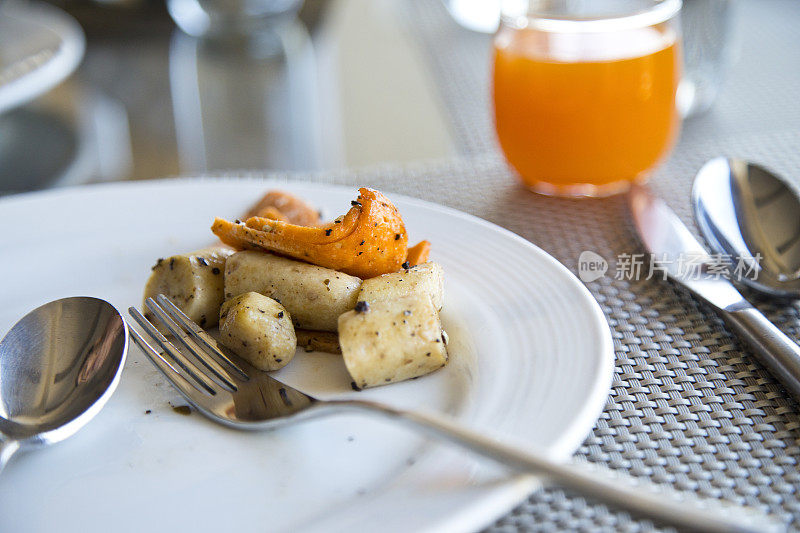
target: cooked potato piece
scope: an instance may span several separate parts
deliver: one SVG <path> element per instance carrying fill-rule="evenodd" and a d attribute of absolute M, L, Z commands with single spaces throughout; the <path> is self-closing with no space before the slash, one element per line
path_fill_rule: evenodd
<path fill-rule="evenodd" d="M 341 350 L 337 334 L 333 332 L 318 331 L 299 329 L 295 330 L 298 346 L 303 348 L 308 352 L 314 351 L 323 352 L 334 354 L 341 354 Z"/>
<path fill-rule="evenodd" d="M 289 312 L 277 301 L 255 292 L 249 292 L 224 302 L 220 310 L 219 328 L 221 343 L 257 368 L 264 371 L 276 370 L 286 365 L 294 356 L 297 343 L 294 329 Z"/>
<path fill-rule="evenodd" d="M 424 294 L 430 297 L 437 310 L 441 310 L 443 298 L 443 271 L 441 266 L 433 262 L 427 262 L 417 266 L 394 273 L 386 274 L 377 277 L 364 280 L 357 301 L 365 301 L 369 303 L 385 300 L 391 300 L 400 297 L 413 294 Z"/>
<path fill-rule="evenodd" d="M 359 301 L 355 310 L 345 313 L 339 317 L 339 339 L 345 364 L 357 387 L 363 388 L 401 381 L 429 373 L 447 364 L 446 340 L 436 308 L 428 296 L 418 294 L 368 304 Z"/>
<path fill-rule="evenodd" d="M 338 315 L 354 308 L 361 283 L 360 279 L 337 271 L 277 256 L 266 252 L 250 251 L 242 251 L 231 255 L 226 262 L 225 279 L 225 298 L 228 299 L 243 293 L 253 291 L 275 299 L 289 311 L 297 328 L 325 331 L 336 331 Z"/>
<path fill-rule="evenodd" d="M 234 252 L 229 248 L 218 246 L 180 255 L 159 259 L 153 268 L 144 291 L 144 299 L 163 293 L 178 307 L 200 326 L 206 328 L 215 326 L 218 321 L 220 307 L 224 300 L 223 281 L 226 258 Z"/>

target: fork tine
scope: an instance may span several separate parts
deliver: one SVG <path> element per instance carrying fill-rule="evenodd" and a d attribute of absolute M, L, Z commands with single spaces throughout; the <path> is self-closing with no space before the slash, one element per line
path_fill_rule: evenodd
<path fill-rule="evenodd" d="M 162 374 L 192 403 L 197 403 L 192 397 L 198 393 L 208 396 L 209 392 L 190 383 L 168 359 L 164 357 L 162 353 L 157 350 L 150 345 L 135 328 L 129 325 L 129 331 L 131 336 L 134 341 Z"/>
<path fill-rule="evenodd" d="M 204 352 L 197 344 L 162 308 L 156 301 L 151 298 L 147 298 L 145 304 L 154 314 L 184 346 L 193 354 L 195 358 L 207 368 L 219 381 L 223 386 L 231 392 L 237 391 L 237 387 L 233 382 L 231 377 L 214 359 Z"/>
<path fill-rule="evenodd" d="M 201 342 L 221 360 L 228 364 L 239 376 L 242 380 L 248 380 L 249 376 L 220 349 L 215 339 L 201 328 L 184 313 L 170 300 L 163 294 L 156 295 L 156 300 L 169 315 L 192 335 L 196 339 Z"/>
<path fill-rule="evenodd" d="M 134 307 L 130 307 L 129 312 L 134 319 L 145 331 L 151 338 L 155 340 L 170 357 L 185 372 L 211 395 L 217 394 L 216 384 L 207 377 L 201 372 L 173 345 L 157 330 L 155 326 L 151 323 Z"/>

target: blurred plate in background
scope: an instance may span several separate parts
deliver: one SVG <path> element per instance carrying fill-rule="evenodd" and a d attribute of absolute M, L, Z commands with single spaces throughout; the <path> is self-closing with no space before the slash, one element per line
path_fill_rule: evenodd
<path fill-rule="evenodd" d="M 85 39 L 82 29 L 74 19 L 59 9 L 44 3 L 7 1 L 0 8 L 0 114 L 26 103 L 45 93 L 61 82 L 75 70 L 83 57 L 85 46 Z"/>

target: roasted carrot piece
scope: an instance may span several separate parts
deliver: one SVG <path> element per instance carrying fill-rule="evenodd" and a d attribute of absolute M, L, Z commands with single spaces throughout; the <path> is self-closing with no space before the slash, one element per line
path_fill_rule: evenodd
<path fill-rule="evenodd" d="M 247 227 L 242 223 L 237 221 L 236 223 L 217 217 L 212 226 L 212 232 L 225 244 L 237 250 L 258 250 L 263 249 L 259 246 L 251 242 L 257 240 L 257 236 L 249 234 L 255 231 Z"/>
<path fill-rule="evenodd" d="M 428 261 L 431 247 L 431 242 L 424 240 L 414 246 L 408 249 L 406 261 L 409 267 L 412 267 L 424 263 Z"/>
<path fill-rule="evenodd" d="M 280 220 L 286 222 L 291 222 L 287 216 L 276 208 L 271 206 L 269 206 L 264 209 L 258 212 L 258 215 L 251 215 L 248 213 L 245 219 L 251 218 L 253 216 L 258 216 L 275 220 Z"/>
<path fill-rule="evenodd" d="M 262 217 L 251 217 L 244 223 L 233 223 L 219 218 L 215 219 L 212 230 L 224 243 L 239 249 L 262 249 L 363 278 L 368 278 L 397 271 L 407 257 L 407 234 L 402 218 L 393 204 L 381 193 L 373 189 L 361 188 L 359 196 L 347 213 L 332 223 L 319 227 L 307 227 Z"/>
<path fill-rule="evenodd" d="M 278 190 L 273 190 L 266 193 L 245 215 L 244 219 L 248 219 L 255 216 L 280 220 L 294 224 L 304 226 L 312 226 L 318 224 L 320 220 L 319 212 L 310 205 L 301 199 L 289 193 Z"/>

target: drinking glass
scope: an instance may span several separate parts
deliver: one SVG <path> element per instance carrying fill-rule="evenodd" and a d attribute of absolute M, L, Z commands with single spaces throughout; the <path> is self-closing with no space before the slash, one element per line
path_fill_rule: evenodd
<path fill-rule="evenodd" d="M 719 92 L 726 74 L 731 65 L 735 51 L 735 18 L 736 6 L 734 0 L 685 0 L 681 12 L 681 23 L 683 38 L 684 75 L 678 91 L 678 104 L 684 118 L 704 113 L 711 107 Z"/>
<path fill-rule="evenodd" d="M 681 64 L 679 14 L 682 0 L 535 1 L 506 1 L 499 30 L 494 37 L 493 99 L 496 131 L 500 145 L 508 161 L 528 187 L 543 194 L 566 196 L 604 196 L 626 191 L 632 182 L 643 181 L 672 148 L 681 123 L 676 106 L 676 91 L 680 80 Z"/>

